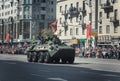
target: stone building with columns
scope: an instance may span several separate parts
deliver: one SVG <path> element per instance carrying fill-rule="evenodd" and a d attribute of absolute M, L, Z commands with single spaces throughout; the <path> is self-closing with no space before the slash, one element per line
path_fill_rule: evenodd
<path fill-rule="evenodd" d="M 18 42 L 20 40 L 31 40 L 33 35 L 34 36 L 37 37 L 38 33 L 39 35 L 40 30 L 46 27 L 48 27 L 49 23 L 53 22 L 56 18 L 56 0 L 0 0 L 0 33 L 1 31 L 0 36 L 0 40 L 3 42 L 5 42 L 6 33 L 9 33 L 11 37 L 11 42 Z"/>

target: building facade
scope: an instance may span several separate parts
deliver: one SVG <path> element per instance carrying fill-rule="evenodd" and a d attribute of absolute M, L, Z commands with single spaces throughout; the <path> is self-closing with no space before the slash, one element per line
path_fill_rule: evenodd
<path fill-rule="evenodd" d="M 119 20 L 120 22 L 120 17 L 119 15 L 120 11 L 119 6 L 120 8 L 120 0 L 99 0 L 98 5 L 99 5 L 98 8 L 98 45 L 104 46 L 108 46 L 110 45 L 114 46 L 114 45 L 116 46 L 120 44 L 120 31 L 119 33 L 120 29 L 120 24 Z"/>
<path fill-rule="evenodd" d="M 71 0 L 57 0 L 57 13 L 58 25 L 59 35 L 60 39 L 66 42 L 71 42 L 72 39 L 76 39 L 79 41 L 74 42 L 72 41 L 73 44 L 76 44 L 81 47 L 85 47 L 89 42 L 88 41 L 88 39 L 86 39 L 86 25 L 91 25 L 93 30 L 97 31 L 96 30 L 97 26 L 96 21 L 95 21 L 97 17 L 97 13 L 95 13 L 97 9 L 96 8 L 96 1 L 98 0 L 73 0 L 75 1 Z M 92 46 L 95 46 L 95 42 L 90 42 L 94 45 Z M 93 37 L 95 41 L 95 37 L 93 35 Z"/>
<path fill-rule="evenodd" d="M 0 3 L 0 32 L 1 32 L 0 36 L 0 40 L 3 42 L 5 42 L 5 38 L 7 33 L 9 33 L 11 38 L 11 42 L 18 42 L 19 40 L 23 40 L 23 39 L 27 40 L 31 40 L 33 36 L 37 37 L 41 29 L 48 27 L 48 25 L 56 19 L 56 0 L 1 0 Z"/>

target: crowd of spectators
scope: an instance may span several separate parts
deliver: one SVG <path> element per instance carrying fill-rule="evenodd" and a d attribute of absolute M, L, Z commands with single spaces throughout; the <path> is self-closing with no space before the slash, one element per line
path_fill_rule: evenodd
<path fill-rule="evenodd" d="M 91 46 L 87 47 L 89 48 L 84 48 L 78 49 L 80 48 L 75 48 L 75 52 L 76 56 L 84 57 L 91 58 L 96 58 L 111 59 L 120 59 L 120 47 L 110 47 L 104 48 L 106 47 L 100 47 L 98 46 L 94 48 Z M 3 54 L 24 54 L 24 52 L 26 48 L 28 45 L 27 43 L 23 43 L 25 44 L 11 45 L 0 45 L 0 53 Z"/>
<path fill-rule="evenodd" d="M 86 48 L 80 49 L 77 48 L 76 52 L 77 56 L 91 58 L 97 58 L 110 59 L 120 59 L 120 47 L 107 47 L 109 48 L 101 47 L 94 47 L 96 48 L 91 47 L 90 48 Z"/>
<path fill-rule="evenodd" d="M 20 43 L 16 45 L 7 44 L 5 45 L 0 45 L 0 53 L 3 54 L 24 54 L 24 51 L 27 46 L 27 44 L 26 43 L 22 44 Z"/>

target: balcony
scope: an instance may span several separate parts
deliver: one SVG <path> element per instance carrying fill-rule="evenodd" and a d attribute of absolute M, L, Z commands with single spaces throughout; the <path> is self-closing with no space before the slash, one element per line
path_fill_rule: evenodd
<path fill-rule="evenodd" d="M 119 21 L 118 17 L 110 17 L 110 22 L 116 23 L 114 22 L 119 22 Z"/>
<path fill-rule="evenodd" d="M 64 21 L 62 24 L 63 27 L 68 27 L 68 25 L 67 21 Z"/>
<path fill-rule="evenodd" d="M 63 14 L 61 15 L 68 15 L 68 11 L 65 10 L 65 11 L 60 12 Z"/>
<path fill-rule="evenodd" d="M 79 11 L 83 13 L 86 13 L 86 10 L 82 8 L 80 8 Z"/>
<path fill-rule="evenodd" d="M 72 10 L 74 11 L 70 11 L 69 14 L 79 14 L 79 11 L 77 10 Z"/>
<path fill-rule="evenodd" d="M 107 3 L 101 4 L 101 8 L 106 10 L 109 9 L 113 9 L 113 7 L 110 2 L 105 2 Z"/>
<path fill-rule="evenodd" d="M 78 16 L 80 12 L 78 8 L 72 7 L 71 6 L 68 12 L 68 15 L 69 13 L 71 17 L 77 17 Z"/>

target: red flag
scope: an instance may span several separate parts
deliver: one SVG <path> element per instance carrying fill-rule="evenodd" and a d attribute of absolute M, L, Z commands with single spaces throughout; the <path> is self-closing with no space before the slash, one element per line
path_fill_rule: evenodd
<path fill-rule="evenodd" d="M 92 25 L 90 23 L 89 28 L 89 37 L 92 37 Z"/>
<path fill-rule="evenodd" d="M 48 26 L 50 26 L 50 27 L 54 29 L 54 34 L 57 30 L 57 24 L 58 20 L 56 20 Z"/>
<path fill-rule="evenodd" d="M 10 36 L 9 32 L 6 36 L 6 41 L 9 42 L 10 42 Z"/>
<path fill-rule="evenodd" d="M 90 38 L 92 35 L 92 27 L 89 23 L 87 26 L 86 24 L 86 38 Z"/>

